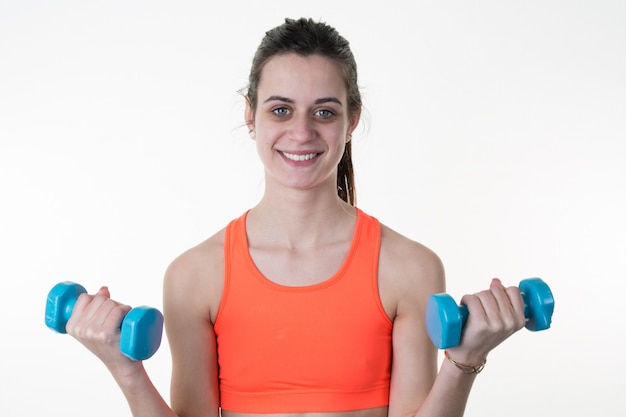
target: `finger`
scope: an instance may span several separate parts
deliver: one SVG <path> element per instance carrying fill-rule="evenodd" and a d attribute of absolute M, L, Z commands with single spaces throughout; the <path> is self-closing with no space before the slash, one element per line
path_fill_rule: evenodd
<path fill-rule="evenodd" d="M 94 328 L 102 326 L 106 320 L 111 310 L 117 303 L 110 298 L 110 292 L 107 286 L 102 286 L 93 297 L 91 302 L 88 307 L 85 318 L 87 323 Z"/>
<path fill-rule="evenodd" d="M 78 299 L 72 312 L 70 319 L 67 324 L 67 329 L 69 333 L 75 336 L 80 336 L 88 329 L 93 327 L 94 317 L 97 317 L 100 307 L 107 298 L 100 296 L 96 296 L 85 294 L 81 294 Z"/>
<path fill-rule="evenodd" d="M 503 287 L 503 285 L 500 279 L 498 278 L 493 278 L 491 282 L 490 287 L 491 288 Z"/>
<path fill-rule="evenodd" d="M 84 313 L 86 319 L 91 319 L 98 314 L 99 310 L 111 299 L 107 297 L 98 293 L 92 297 L 91 302 L 87 306 Z"/>
<path fill-rule="evenodd" d="M 501 291 L 501 286 L 492 282 L 492 284 L 488 290 L 485 290 L 475 294 L 478 299 L 479 299 L 483 309 L 487 323 L 492 323 L 496 317 L 498 317 L 500 313 L 500 307 L 498 299 L 495 293 Z"/>
<path fill-rule="evenodd" d="M 95 295 L 81 294 L 77 302 L 78 308 L 75 307 L 71 319 L 70 317 L 72 333 L 76 335 L 81 335 L 95 331 L 101 327 L 105 322 L 110 312 L 118 303 L 108 298 L 109 292 L 106 287 L 102 287 Z"/>
<path fill-rule="evenodd" d="M 521 329 L 525 325 L 526 321 L 525 312 L 525 307 L 521 292 L 518 287 L 509 287 L 505 289 L 505 290 L 513 308 L 514 314 L 516 318 L 517 329 Z"/>
<path fill-rule="evenodd" d="M 466 306 L 469 313 L 467 321 L 473 323 L 487 323 L 487 314 L 482 300 L 478 294 L 467 294 L 462 297 L 460 303 Z"/>
<path fill-rule="evenodd" d="M 100 327 L 104 329 L 111 328 L 118 330 L 121 325 L 122 320 L 131 309 L 131 307 L 118 302 L 109 298 L 97 294 L 92 302 L 92 305 L 97 307 L 93 313 L 89 318 L 89 325 L 95 328 Z M 102 303 L 98 305 L 98 301 L 102 300 Z"/>
<path fill-rule="evenodd" d="M 88 312 L 83 319 L 75 324 L 74 331 L 76 337 L 81 340 L 94 340 L 106 344 L 114 344 L 119 340 L 120 330 L 122 320 L 129 308 L 120 304 L 113 300 L 102 296 L 95 296 L 91 304 L 88 309 Z"/>
<path fill-rule="evenodd" d="M 525 324 L 524 311 L 524 307 L 520 292 L 517 287 L 504 287 L 499 279 L 494 279 L 490 287 L 490 291 L 497 303 L 499 309 L 496 316 L 492 317 L 493 323 L 499 323 L 501 330 L 511 334 L 520 329 Z"/>
<path fill-rule="evenodd" d="M 103 323 L 103 327 L 109 328 L 113 328 L 119 331 L 121 325 L 124 318 L 128 313 L 132 307 L 117 303 L 109 311 Z"/>
<path fill-rule="evenodd" d="M 494 278 L 491 283 L 489 290 L 493 296 L 497 304 L 499 313 L 503 313 L 505 314 L 512 315 L 512 311 L 513 307 L 504 287 L 500 279 Z"/>
<path fill-rule="evenodd" d="M 93 303 L 95 299 L 94 295 L 84 293 L 79 295 L 75 303 L 70 317 L 67 323 L 66 328 L 68 333 L 74 336 L 80 335 L 93 314 L 94 308 Z"/>
<path fill-rule="evenodd" d="M 122 305 L 108 298 L 100 307 L 95 315 L 91 319 L 89 323 L 89 327 L 93 333 L 92 336 L 105 343 L 111 343 L 116 341 L 119 337 L 122 320 L 130 308 L 130 307 Z"/>
<path fill-rule="evenodd" d="M 95 304 L 99 305 L 102 302 L 104 298 L 110 298 L 110 293 L 107 287 L 103 286 L 97 293 L 92 295 L 84 293 L 79 295 L 76 301 L 72 311 L 72 316 L 78 317 L 82 315 L 83 311 L 90 309 L 92 312 L 95 307 L 91 303 L 98 297 L 100 297 L 99 301 Z"/>
<path fill-rule="evenodd" d="M 73 318 L 76 320 L 76 318 L 81 316 L 82 312 L 87 309 L 92 300 L 93 300 L 94 296 L 89 294 L 84 293 L 79 295 L 76 301 L 72 310 L 72 314 L 70 320 Z"/>

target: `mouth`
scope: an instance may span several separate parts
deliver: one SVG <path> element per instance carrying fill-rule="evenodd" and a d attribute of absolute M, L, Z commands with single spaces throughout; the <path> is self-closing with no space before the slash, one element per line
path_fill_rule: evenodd
<path fill-rule="evenodd" d="M 295 162 L 299 162 L 308 161 L 313 159 L 319 155 L 319 153 L 311 153 L 297 154 L 285 152 L 281 152 L 282 155 L 286 158 L 290 160 Z"/>

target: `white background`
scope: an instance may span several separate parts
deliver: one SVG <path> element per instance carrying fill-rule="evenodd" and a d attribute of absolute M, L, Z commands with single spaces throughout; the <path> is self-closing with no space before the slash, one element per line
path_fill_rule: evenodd
<path fill-rule="evenodd" d="M 448 291 L 456 297 L 485 288 L 496 275 L 512 286 L 525 277 L 540 276 L 550 284 L 557 300 L 552 329 L 541 333 L 519 332 L 490 355 L 486 370 L 476 379 L 466 416 L 623 416 L 626 412 L 623 396 L 626 371 L 623 304 L 626 276 L 626 3 L 619 1 L 388 1 L 372 4 L 320 0 L 301 4 L 293 1 L 18 1 L 0 0 L 0 305 L 2 343 L 0 347 L 0 416 L 129 416 L 124 399 L 103 365 L 76 341 L 48 330 L 43 322 L 46 293 L 57 281 L 78 280 L 92 292 L 105 283 L 119 301 L 160 307 L 163 270 L 176 255 L 208 237 L 257 201 L 262 193 L 262 169 L 243 123 L 243 100 L 237 91 L 245 86 L 251 58 L 265 30 L 281 23 L 284 17 L 308 16 L 329 22 L 350 40 L 359 65 L 367 114 L 354 139 L 359 206 L 388 225 L 437 251 L 447 267 Z M 170 358 L 166 343 L 146 365 L 158 389 L 169 398 Z"/>

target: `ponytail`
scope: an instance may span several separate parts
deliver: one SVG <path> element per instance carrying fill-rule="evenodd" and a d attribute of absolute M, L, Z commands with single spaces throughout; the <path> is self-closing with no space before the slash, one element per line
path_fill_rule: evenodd
<path fill-rule="evenodd" d="M 337 186 L 338 196 L 344 201 L 355 207 L 356 205 L 356 196 L 354 172 L 353 168 L 351 146 L 351 141 L 347 141 L 344 152 L 341 160 L 338 165 L 337 182 Z"/>

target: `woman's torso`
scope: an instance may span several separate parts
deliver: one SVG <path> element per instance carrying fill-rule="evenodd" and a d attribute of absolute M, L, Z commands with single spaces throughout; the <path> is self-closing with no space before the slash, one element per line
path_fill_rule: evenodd
<path fill-rule="evenodd" d="M 400 274 L 397 272 L 404 267 L 398 264 L 398 249 L 415 244 L 415 242 L 408 243 L 407 239 L 381 224 L 381 244 L 378 276 L 380 300 L 384 310 L 389 319 L 393 322 L 396 312 L 399 295 L 394 282 Z M 388 406 L 338 412 L 329 412 L 319 413 L 315 412 L 303 413 L 280 413 L 280 417 L 384 417 L 388 415 Z M 209 245 L 200 245 L 199 250 L 216 251 L 221 245 L 223 248 L 224 236 L 224 229 L 210 239 Z M 274 414 L 243 413 L 226 410 L 221 410 L 221 415 L 225 417 L 268 417 Z M 212 302 L 207 305 L 207 309 L 210 313 L 212 322 L 214 322 L 219 309 L 219 303 L 215 301 L 221 299 L 221 293 L 218 297 L 214 294 Z M 223 279 L 223 274 L 213 274 L 209 279 L 218 280 Z M 221 283 L 212 287 L 219 288 Z"/>

